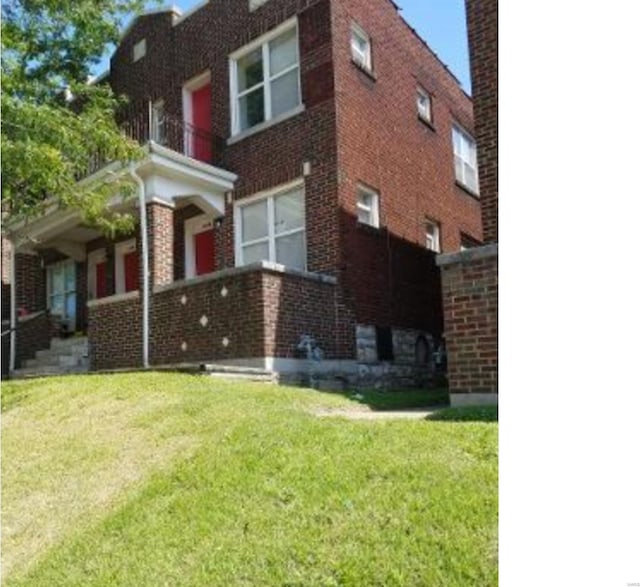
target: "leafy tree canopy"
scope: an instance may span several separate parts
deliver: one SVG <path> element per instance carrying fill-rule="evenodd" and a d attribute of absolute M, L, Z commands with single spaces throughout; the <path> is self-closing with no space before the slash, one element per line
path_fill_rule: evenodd
<path fill-rule="evenodd" d="M 53 200 L 62 207 L 80 210 L 87 223 L 112 233 L 132 227 L 131 217 L 107 211 L 106 204 L 113 195 L 132 191 L 131 184 L 120 179 L 108 184 L 101 182 L 79 182 L 97 156 L 105 160 L 132 161 L 141 155 L 140 146 L 123 136 L 116 123 L 114 114 L 120 103 L 106 84 L 88 84 L 90 71 L 101 59 L 109 45 L 117 42 L 124 18 L 144 8 L 144 0 L 4 0 L 2 4 L 1 42 L 2 46 L 2 133 L 1 138 L 2 195 L 3 211 L 11 218 L 31 218 L 41 214 L 44 206 Z"/>

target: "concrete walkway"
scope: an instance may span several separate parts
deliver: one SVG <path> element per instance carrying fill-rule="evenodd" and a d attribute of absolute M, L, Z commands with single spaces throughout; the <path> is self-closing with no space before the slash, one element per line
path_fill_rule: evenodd
<path fill-rule="evenodd" d="M 385 411 L 375 411 L 363 406 L 362 408 L 358 409 L 337 408 L 333 409 L 329 408 L 325 409 L 314 410 L 313 414 L 320 418 L 335 417 L 339 417 L 354 420 L 392 420 L 396 419 L 411 420 L 416 420 L 423 419 L 443 408 L 439 407 L 426 408 L 422 409 L 389 410 Z"/>

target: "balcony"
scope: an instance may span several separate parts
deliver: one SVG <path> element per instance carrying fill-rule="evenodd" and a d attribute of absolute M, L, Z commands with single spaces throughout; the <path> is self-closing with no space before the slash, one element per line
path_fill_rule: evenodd
<path fill-rule="evenodd" d="M 193 160 L 213 166 L 220 162 L 224 140 L 210 132 L 188 123 L 177 116 L 165 112 L 149 103 L 146 113 L 140 109 L 123 113 L 122 117 L 123 121 L 120 126 L 124 134 L 141 145 L 146 146 L 152 143 Z M 79 181 L 96 173 L 111 164 L 116 163 L 101 153 L 96 153 L 91 159 L 86 171 L 78 175 Z"/>

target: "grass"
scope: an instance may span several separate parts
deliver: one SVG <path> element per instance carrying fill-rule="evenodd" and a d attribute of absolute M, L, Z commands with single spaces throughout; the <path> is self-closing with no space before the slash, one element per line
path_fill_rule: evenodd
<path fill-rule="evenodd" d="M 493 422 L 394 421 L 358 422 L 313 417 L 314 409 L 354 406 L 350 398 L 308 390 L 224 381 L 179 374 L 144 373 L 10 382 L 2 385 L 3 583 L 9 586 L 145 586 L 362 585 L 497 586 L 497 425 Z"/>
<path fill-rule="evenodd" d="M 448 405 L 449 401 L 449 395 L 447 389 L 416 389 L 392 391 L 366 390 L 355 393 L 348 393 L 347 397 L 351 400 L 358 403 L 368 405 L 371 409 L 379 411 L 403 409 L 420 408 Z"/>

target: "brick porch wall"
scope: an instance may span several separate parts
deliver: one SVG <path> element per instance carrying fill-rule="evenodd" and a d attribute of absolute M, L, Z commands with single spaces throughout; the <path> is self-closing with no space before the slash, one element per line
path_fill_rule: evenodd
<path fill-rule="evenodd" d="M 498 393 L 498 254 L 497 245 L 490 245 L 455 254 L 439 256 L 438 262 L 442 270 L 442 282 L 450 393 L 457 394 Z"/>
<path fill-rule="evenodd" d="M 296 350 L 302 334 L 314 335 L 327 359 L 353 358 L 348 345 L 340 347 L 334 334 L 336 286 L 332 278 L 283 272 L 266 268 L 253 267 L 223 271 L 214 274 L 157 288 L 151 298 L 150 333 L 150 363 L 157 366 L 182 363 L 217 362 L 233 359 L 245 359 L 275 356 L 286 358 L 298 357 Z M 114 300 L 105 299 L 89 304 L 89 333 L 91 370 L 98 370 L 141 366 L 141 299 L 130 295 L 126 299 Z"/>

